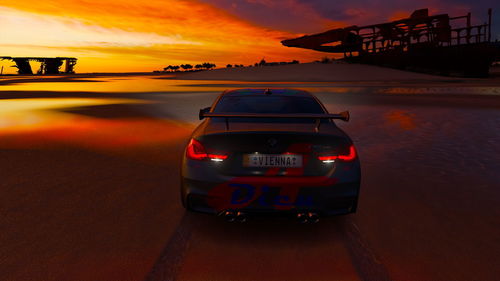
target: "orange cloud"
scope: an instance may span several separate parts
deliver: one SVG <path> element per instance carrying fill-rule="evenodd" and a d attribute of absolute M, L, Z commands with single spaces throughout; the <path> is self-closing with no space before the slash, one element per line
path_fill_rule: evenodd
<path fill-rule="evenodd" d="M 268 60 L 286 60 L 293 59 L 310 60 L 321 57 L 321 53 L 282 47 L 279 41 L 296 35 L 268 29 L 240 19 L 210 5 L 194 1 L 177 0 L 173 1 L 153 0 L 146 2 L 131 0 L 69 0 L 61 1 L 47 0 L 0 1 L 0 10 L 7 20 L 0 25 L 2 50 L 4 55 L 13 56 L 77 56 L 80 60 L 76 67 L 79 72 L 94 71 L 148 71 L 159 69 L 168 64 L 210 61 L 221 64 L 230 63 L 252 63 L 264 57 Z"/>

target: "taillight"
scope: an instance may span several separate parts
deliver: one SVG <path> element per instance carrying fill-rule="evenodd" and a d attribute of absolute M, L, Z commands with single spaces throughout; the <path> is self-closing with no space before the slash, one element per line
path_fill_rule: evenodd
<path fill-rule="evenodd" d="M 355 159 L 356 157 L 356 151 L 353 145 L 352 144 L 349 148 L 349 153 L 346 155 L 341 154 L 339 155 L 335 155 L 319 156 L 318 158 L 319 160 L 324 162 L 325 163 L 331 163 L 336 161 L 337 160 L 347 161 L 351 161 Z"/>
<path fill-rule="evenodd" d="M 197 160 L 204 160 L 209 159 L 213 161 L 217 161 L 219 162 L 225 160 L 227 157 L 227 155 L 217 154 L 208 154 L 202 143 L 194 139 L 191 139 L 186 149 L 186 157 L 190 159 Z"/>
<path fill-rule="evenodd" d="M 187 157 L 194 160 L 202 160 L 208 157 L 208 155 L 205 150 L 205 149 L 202 144 L 198 141 L 192 138 L 188 145 L 186 151 L 186 157 Z"/>
<path fill-rule="evenodd" d="M 208 154 L 208 158 L 213 161 L 222 161 L 226 159 L 227 157 L 227 155 L 213 154 Z"/>

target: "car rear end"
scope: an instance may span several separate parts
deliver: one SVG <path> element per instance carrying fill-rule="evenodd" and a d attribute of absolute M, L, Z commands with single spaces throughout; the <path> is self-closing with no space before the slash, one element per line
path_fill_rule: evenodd
<path fill-rule="evenodd" d="M 250 214 L 285 214 L 312 213 L 323 215 L 345 214 L 356 211 L 360 182 L 360 166 L 356 151 L 349 137 L 330 120 L 324 120 L 320 123 L 307 119 L 294 120 L 276 118 L 265 120 L 257 120 L 249 118 L 238 118 L 231 120 L 224 118 L 208 118 L 196 129 L 186 148 L 182 165 L 182 197 L 184 206 L 190 210 L 217 214 L 229 211 Z M 326 112 L 321 105 L 316 111 Z"/>

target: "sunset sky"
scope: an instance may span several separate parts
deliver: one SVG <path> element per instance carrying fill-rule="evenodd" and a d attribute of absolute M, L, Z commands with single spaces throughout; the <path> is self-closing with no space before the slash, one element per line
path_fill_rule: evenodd
<path fill-rule="evenodd" d="M 429 7 L 431 14 L 447 12 L 453 15 L 461 15 L 471 11 L 476 23 L 485 22 L 487 8 L 494 8 L 494 38 L 499 38 L 500 6 L 499 1 L 475 0 L 445 1 L 427 0 L 418 1 L 380 0 L 374 1 L 352 0 L 347 1 L 313 0 L 152 0 L 145 1 L 132 0 L 0 0 L 0 56 L 73 56 L 79 58 L 76 72 L 107 72 L 150 71 L 160 69 L 170 64 L 213 62 L 220 66 L 230 63 L 251 64 L 264 58 L 268 61 L 298 60 L 309 61 L 324 57 L 326 53 L 283 47 L 279 40 L 309 33 L 321 32 L 328 29 L 356 24 L 369 24 L 408 16 L 415 9 Z M 2 62 L 7 66 L 13 63 Z"/>

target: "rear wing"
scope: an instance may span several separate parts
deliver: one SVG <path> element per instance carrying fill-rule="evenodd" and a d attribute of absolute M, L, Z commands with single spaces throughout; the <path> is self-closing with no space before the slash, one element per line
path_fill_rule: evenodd
<path fill-rule="evenodd" d="M 350 115 L 348 111 L 341 112 L 337 114 L 317 114 L 309 113 L 287 114 L 277 113 L 279 114 L 271 113 L 215 113 L 205 112 L 201 110 L 199 116 L 200 120 L 201 120 L 207 117 L 213 117 L 226 118 L 226 130 L 229 126 L 228 118 L 301 118 L 316 119 L 316 130 L 318 133 L 320 124 L 322 119 L 339 119 L 348 122 L 350 118 Z"/>
<path fill-rule="evenodd" d="M 211 117 L 234 118 L 298 118 L 321 119 L 339 119 L 348 122 L 350 117 L 348 110 L 337 114 L 310 114 L 306 113 L 292 114 L 286 114 L 278 113 L 280 114 L 271 113 L 267 113 L 263 114 L 259 113 L 200 113 L 200 120 L 207 117 Z"/>

